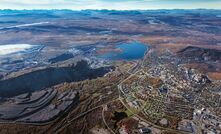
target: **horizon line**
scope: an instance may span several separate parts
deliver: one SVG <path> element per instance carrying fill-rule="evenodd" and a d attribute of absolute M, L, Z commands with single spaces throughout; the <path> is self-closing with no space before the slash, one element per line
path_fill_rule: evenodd
<path fill-rule="evenodd" d="M 63 10 L 78 11 L 83 11 L 87 10 L 96 11 L 100 11 L 104 10 L 109 11 L 141 11 L 156 10 L 221 10 L 221 8 L 165 8 L 159 9 L 161 8 L 157 9 L 131 9 L 127 10 L 123 9 L 64 9 L 66 8 L 62 9 L 57 8 L 41 9 L 40 8 L 38 9 L 39 8 L 33 9 L 24 9 L 26 8 L 22 9 L 18 9 L 14 8 L 16 9 L 4 8 L 6 9 L 0 9 L 1 10 L 19 10 L 17 11 L 26 10 L 28 11 L 33 10 Z"/>

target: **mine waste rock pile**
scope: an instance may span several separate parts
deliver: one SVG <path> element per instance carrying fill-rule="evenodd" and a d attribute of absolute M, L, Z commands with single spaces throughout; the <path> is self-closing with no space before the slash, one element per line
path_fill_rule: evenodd
<path fill-rule="evenodd" d="M 28 123 L 43 123 L 51 121 L 70 108 L 78 104 L 79 99 L 79 95 L 78 92 L 73 90 L 67 91 L 60 93 L 59 94 L 57 90 L 49 89 L 47 90 L 38 91 L 31 93 L 27 93 L 23 94 L 10 98 L 9 98 L 4 102 L 2 102 L 0 109 L 0 120 L 3 122 L 8 122 L 12 121 Z"/>

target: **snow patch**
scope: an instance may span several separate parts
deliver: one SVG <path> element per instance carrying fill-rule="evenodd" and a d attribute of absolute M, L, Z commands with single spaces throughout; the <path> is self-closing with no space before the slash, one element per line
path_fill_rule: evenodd
<path fill-rule="evenodd" d="M 7 28 L 6 29 L 14 28 L 25 27 L 38 25 L 47 24 L 50 22 L 37 22 L 39 23 L 35 23 L 25 24 L 17 25 L 13 26 L 5 27 L 0 28 L 0 30 L 3 29 Z"/>

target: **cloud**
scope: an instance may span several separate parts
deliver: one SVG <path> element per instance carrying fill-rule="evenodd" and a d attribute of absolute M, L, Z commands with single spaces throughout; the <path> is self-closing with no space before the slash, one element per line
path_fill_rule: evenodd
<path fill-rule="evenodd" d="M 88 9 L 109 9 L 124 10 L 145 9 L 170 9 L 177 8 L 181 9 L 196 8 L 216 8 L 221 9 L 221 0 L 0 0 L 0 9 L 71 9 L 75 10 Z"/>

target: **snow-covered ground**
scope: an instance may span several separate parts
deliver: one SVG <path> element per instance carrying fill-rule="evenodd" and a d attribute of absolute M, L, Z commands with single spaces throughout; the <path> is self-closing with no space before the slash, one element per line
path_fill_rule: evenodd
<path fill-rule="evenodd" d="M 20 52 L 24 52 L 32 48 L 37 46 L 38 45 L 23 44 L 8 44 L 6 45 L 0 45 L 0 56 L 3 56 L 11 54 Z"/>
<path fill-rule="evenodd" d="M 1 27 L 0 30 L 3 29 L 8 28 L 6 29 L 10 28 L 14 28 L 25 27 L 37 25 L 48 24 L 50 22 L 40 22 L 36 23 L 24 24 L 12 26 L 6 27 Z"/>

